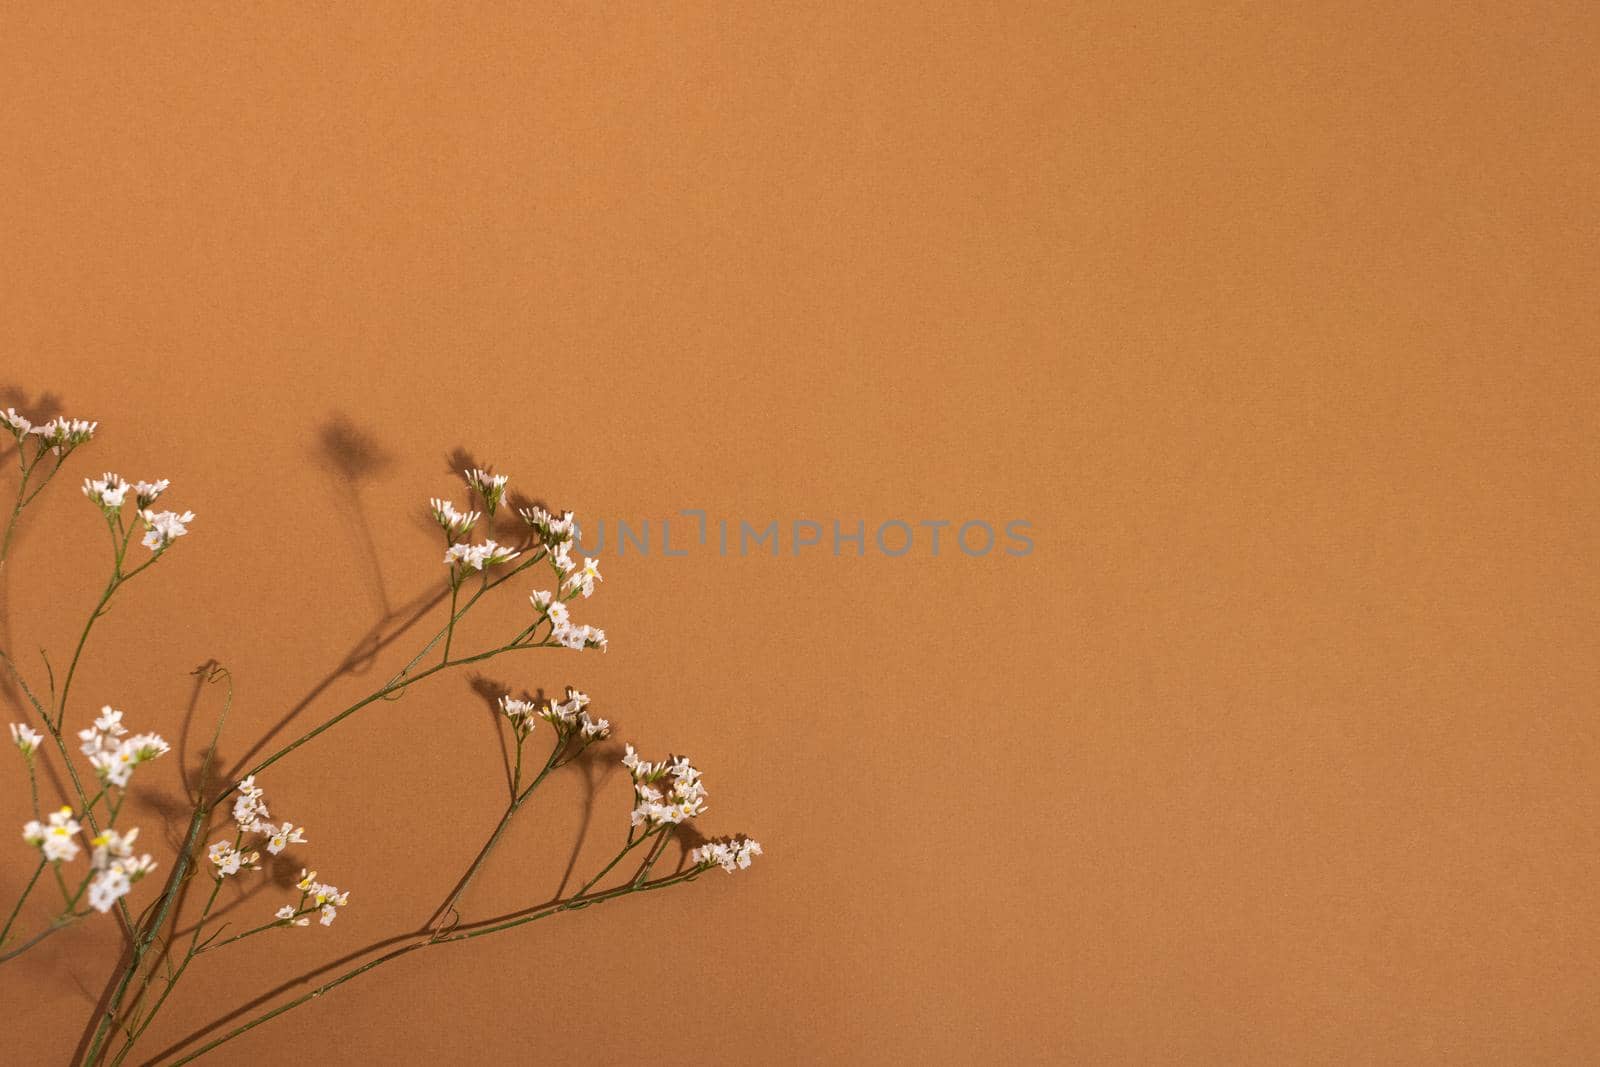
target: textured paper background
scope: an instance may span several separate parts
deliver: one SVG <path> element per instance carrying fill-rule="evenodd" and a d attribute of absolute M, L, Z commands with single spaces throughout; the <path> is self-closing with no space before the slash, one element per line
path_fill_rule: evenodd
<path fill-rule="evenodd" d="M 383 621 L 443 579 L 419 502 L 454 489 L 448 456 L 460 447 L 512 474 L 516 487 L 594 516 L 661 519 L 691 506 L 736 519 L 1031 519 L 1032 557 L 611 559 L 585 617 L 611 632 L 609 656 L 530 655 L 484 672 L 516 688 L 580 684 L 646 750 L 689 752 L 708 772 L 711 832 L 751 831 L 769 846 L 761 867 L 398 962 L 236 1043 L 230 1054 L 263 1063 L 607 1063 L 672 1054 L 713 1062 L 1584 1062 L 1600 1043 L 1596 990 L 1596 165 L 1597 20 L 1590 4 L 1002 6 L 811 6 L 147 7 L 64 16 L 12 7 L 0 38 L 0 382 L 104 425 L 28 523 L 6 584 L 7 643 L 27 660 L 41 643 L 63 660 L 100 583 L 101 533 L 74 480 L 101 469 L 174 479 L 171 501 L 199 512 L 193 534 L 102 623 L 77 684 L 78 714 L 113 701 L 139 723 L 177 733 L 199 661 L 222 660 L 240 688 L 223 753 L 240 755 Z M 144 1059 L 280 982 L 406 929 L 430 910 L 496 818 L 495 746 L 483 701 L 457 677 L 361 715 L 266 778 L 275 811 L 310 824 L 309 861 L 354 896 L 341 921 L 202 962 L 151 1035 Z M 9 1062 L 59 1062 L 105 981 L 108 925 L 68 933 L 0 976 Z M 548 897 L 571 857 L 585 782 L 552 781 L 472 896 L 479 915 Z M 300 721 L 315 721 L 366 690 L 420 638 L 413 633 L 323 690 Z M 599 863 L 625 819 L 625 784 L 601 782 L 579 870 Z M 372 443 L 354 465 L 329 459 L 328 426 Z M 7 821 L 26 817 L 15 760 L 0 760 Z M 473 631 L 484 639 L 522 614 L 520 591 Z M 28 854 L 8 831 L 0 881 L 15 886 Z M 174 762 L 149 778 L 173 794 Z"/>

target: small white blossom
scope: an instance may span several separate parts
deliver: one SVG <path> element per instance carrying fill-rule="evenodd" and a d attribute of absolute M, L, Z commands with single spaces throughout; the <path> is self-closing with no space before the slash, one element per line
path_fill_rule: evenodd
<path fill-rule="evenodd" d="M 553 547 L 571 538 L 576 525 L 573 512 L 569 511 L 559 518 L 543 508 L 536 505 L 521 510 L 519 514 L 527 524 L 535 530 L 544 544 Z"/>
<path fill-rule="evenodd" d="M 106 912 L 129 891 L 131 885 L 155 869 L 156 864 L 149 854 L 133 857 L 132 845 L 139 832 L 136 828 L 123 835 L 109 828 L 93 839 L 92 865 L 97 873 L 89 885 L 89 903 L 99 911 Z"/>
<path fill-rule="evenodd" d="M 139 481 L 134 486 L 136 497 L 136 505 L 141 511 L 150 507 L 170 485 L 170 481 L 166 479 L 160 479 L 153 482 Z"/>
<path fill-rule="evenodd" d="M 273 855 L 281 854 L 290 844 L 305 844 L 304 828 L 295 826 L 286 820 L 281 826 L 257 823 L 257 830 L 268 834 L 266 846 L 268 852 Z"/>
<path fill-rule="evenodd" d="M 243 868 L 255 869 L 259 859 L 259 853 L 252 851 L 246 852 L 239 849 L 231 842 L 219 841 L 209 846 L 208 858 L 217 868 L 217 877 L 223 878 L 237 874 Z"/>
<path fill-rule="evenodd" d="M 483 498 L 486 512 L 492 517 L 503 500 L 508 480 L 507 475 L 492 475 L 480 469 L 473 469 L 462 472 L 468 485 Z"/>
<path fill-rule="evenodd" d="M 491 540 L 477 545 L 456 544 L 449 547 L 443 561 L 448 565 L 459 566 L 463 572 L 469 569 L 482 572 L 486 567 L 502 564 L 516 558 L 520 552 L 504 547 Z"/>
<path fill-rule="evenodd" d="M 172 511 L 154 512 L 148 509 L 143 509 L 139 513 L 147 528 L 140 544 L 154 552 L 164 551 L 174 540 L 187 534 L 188 530 L 187 525 L 195 519 L 194 513 L 186 511 L 180 514 Z"/>
<path fill-rule="evenodd" d="M 88 894 L 88 901 L 91 906 L 102 913 L 108 912 L 115 904 L 115 902 L 130 891 L 132 880 L 121 867 L 111 867 L 96 874 L 89 885 Z"/>
<path fill-rule="evenodd" d="M 83 488 L 84 493 L 104 510 L 108 512 L 118 510 L 123 504 L 127 494 L 133 487 L 114 473 L 106 472 L 101 479 L 86 479 Z"/>
<path fill-rule="evenodd" d="M 648 825 L 680 824 L 705 812 L 706 791 L 698 772 L 684 756 L 654 764 L 640 759 L 629 745 L 622 761 L 635 781 L 635 807 L 630 817 L 633 826 Z M 671 789 L 664 795 L 650 784 L 668 776 L 673 782 Z"/>
<path fill-rule="evenodd" d="M 349 892 L 340 892 L 336 887 L 316 882 L 316 872 L 302 869 L 302 876 L 297 886 L 303 895 L 299 911 L 320 909 L 320 923 L 325 926 L 330 925 L 336 916 L 336 910 L 347 905 Z"/>
<path fill-rule="evenodd" d="M 170 745 L 156 733 L 145 733 L 118 739 L 117 734 L 127 732 L 120 724 L 121 712 L 108 708 L 96 725 L 107 728 L 104 733 L 94 730 L 81 731 L 79 735 L 85 742 L 82 748 L 102 781 L 118 787 L 126 787 L 134 768 L 170 752 Z"/>
<path fill-rule="evenodd" d="M 731 874 L 737 869 L 747 869 L 751 864 L 753 858 L 763 853 L 760 844 L 746 837 L 732 842 L 710 842 L 694 849 L 689 854 L 689 862 L 697 866 L 720 866 Z"/>
<path fill-rule="evenodd" d="M 275 914 L 276 918 L 296 926 L 309 926 L 310 919 L 300 916 L 298 910 L 292 905 L 284 905 Z"/>
<path fill-rule="evenodd" d="M 94 725 L 96 729 L 110 735 L 120 737 L 127 733 L 126 727 L 122 724 L 123 712 L 106 704 L 102 709 L 101 715 L 95 719 Z"/>
<path fill-rule="evenodd" d="M 585 598 L 592 596 L 594 583 L 602 580 L 598 568 L 599 560 L 595 558 L 586 557 L 583 567 L 566 579 L 566 586 L 579 589 Z"/>
<path fill-rule="evenodd" d="M 237 788 L 238 795 L 235 800 L 233 808 L 233 818 L 242 831 L 254 831 L 261 819 L 268 817 L 268 810 L 263 798 L 263 790 L 255 785 L 255 776 L 251 775 L 240 782 Z"/>
<path fill-rule="evenodd" d="M 546 614 L 552 622 L 554 628 L 559 629 L 568 625 L 570 616 L 568 605 L 559 601 L 553 601 L 546 607 Z"/>
<path fill-rule="evenodd" d="M 32 427 L 29 432 L 36 436 L 58 456 L 91 439 L 98 423 L 84 420 L 59 417 L 40 425 Z"/>
<path fill-rule="evenodd" d="M 42 740 L 43 735 L 26 724 L 15 723 L 10 725 L 12 741 L 24 756 L 31 756 Z"/>
<path fill-rule="evenodd" d="M 578 723 L 581 734 L 584 738 L 589 740 L 602 739 L 609 736 L 610 724 L 608 720 L 601 718 L 591 718 L 586 711 L 580 711 L 578 718 Z"/>
<path fill-rule="evenodd" d="M 468 532 L 481 516 L 479 512 L 473 511 L 464 512 L 458 511 L 452 503 L 434 497 L 430 502 L 433 517 L 452 541 Z"/>
<path fill-rule="evenodd" d="M 81 831 L 81 824 L 75 819 L 73 808 L 64 806 L 49 816 L 47 825 L 32 819 L 24 825 L 23 838 L 28 844 L 41 849 L 45 859 L 56 862 L 70 861 L 76 857 L 81 848 L 75 836 Z"/>
<path fill-rule="evenodd" d="M 502 711 L 510 720 L 519 735 L 524 735 L 532 729 L 539 714 L 538 707 L 535 702 L 513 698 L 509 693 L 500 698 L 499 705 Z"/>
<path fill-rule="evenodd" d="M 32 431 L 33 427 L 29 420 L 16 412 L 14 408 L 7 408 L 0 416 L 0 422 L 5 425 L 19 442 Z"/>
<path fill-rule="evenodd" d="M 603 630 L 591 626 L 567 624 L 554 626 L 551 636 L 557 643 L 566 648 L 574 650 L 582 650 L 586 648 L 599 648 L 604 651 L 607 647 L 606 635 Z"/>

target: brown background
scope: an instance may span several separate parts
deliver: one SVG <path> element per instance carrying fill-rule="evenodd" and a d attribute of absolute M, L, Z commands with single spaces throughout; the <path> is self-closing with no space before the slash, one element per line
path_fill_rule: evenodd
<path fill-rule="evenodd" d="M 102 579 L 103 536 L 74 482 L 99 469 L 175 480 L 169 499 L 200 513 L 192 535 L 102 623 L 78 683 L 74 724 L 103 702 L 176 735 L 199 662 L 215 656 L 240 686 L 223 751 L 238 757 L 384 621 L 443 583 L 419 502 L 455 490 L 447 457 L 460 447 L 512 474 L 513 486 L 595 517 L 658 520 L 691 506 L 737 520 L 1031 519 L 1031 557 L 773 558 L 604 559 L 605 584 L 581 612 L 613 636 L 609 655 L 530 654 L 484 672 L 510 687 L 580 686 L 643 748 L 689 752 L 708 772 L 711 832 L 751 831 L 769 846 L 759 868 L 406 959 L 237 1042 L 232 1054 L 261 1061 L 615 1063 L 653 1050 L 715 1062 L 1581 1062 L 1596 1056 L 1596 407 L 1596 15 L 1589 4 L 1337 5 L 1290 14 L 1232 4 L 931 6 L 369 7 L 363 11 L 191 5 L 55 18 L 12 7 L 0 33 L 0 383 L 103 424 L 29 521 L 7 580 L 8 645 L 65 655 Z M 310 824 L 309 863 L 354 894 L 344 919 L 204 960 L 150 1037 L 149 1056 L 276 983 L 402 930 L 428 913 L 497 815 L 496 747 L 482 699 L 457 675 L 361 715 L 265 778 L 275 812 Z M 12 1061 L 59 1062 L 105 980 L 110 924 L 70 932 L 0 977 Z M 553 782 L 472 896 L 477 915 L 548 898 L 572 853 L 585 786 L 575 772 Z M 314 722 L 365 691 L 422 639 L 415 630 L 336 680 L 298 720 Z M 622 831 L 627 787 L 603 781 L 578 869 L 594 869 Z M 519 588 L 472 630 L 487 641 L 524 614 Z M 26 817 L 15 760 L 2 761 L 7 821 Z M 15 885 L 28 853 L 7 833 L 3 881 Z M 145 779 L 175 794 L 176 760 Z M 168 860 L 158 812 L 137 814 Z M 270 912 L 274 890 L 235 915 Z"/>

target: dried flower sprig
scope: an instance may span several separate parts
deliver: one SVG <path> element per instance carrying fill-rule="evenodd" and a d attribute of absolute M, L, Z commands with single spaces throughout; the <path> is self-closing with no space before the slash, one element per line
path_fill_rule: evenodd
<path fill-rule="evenodd" d="M 152 856 L 133 852 L 139 830 L 116 825 L 135 770 L 171 749 L 158 734 L 131 734 L 120 710 L 107 706 L 77 736 L 94 778 L 79 775 L 64 734 L 71 684 L 95 623 L 124 585 L 164 556 L 195 520 L 193 513 L 152 510 L 170 484 L 165 480 L 130 483 L 112 472 L 84 480 L 83 492 L 101 511 L 112 540 L 111 578 L 81 633 L 58 693 L 53 672 L 43 700 L 3 649 L 0 658 L 35 713 L 39 724 L 13 723 L 10 737 L 27 765 L 34 818 L 23 825 L 23 840 L 38 851 L 38 864 L 0 932 L 0 963 L 95 912 L 115 912 L 131 947 L 86 1035 L 82 1064 L 124 1063 L 189 968 L 199 957 L 276 929 L 331 925 L 351 897 L 303 866 L 293 896 L 258 924 L 228 937 L 214 910 L 223 887 L 272 858 L 307 844 L 306 827 L 271 818 L 258 775 L 367 706 L 398 697 L 432 675 L 528 648 L 607 649 L 605 632 L 571 618 L 574 599 L 592 597 L 601 578 L 598 559 L 573 563 L 576 518 L 534 506 L 519 511 L 531 537 L 519 546 L 468 540 L 478 521 L 505 506 L 508 477 L 473 468 L 462 473 L 476 503 L 463 510 L 442 497 L 430 500 L 430 512 L 445 536 L 449 613 L 438 632 L 383 685 L 260 760 L 237 783 L 209 796 L 210 763 L 232 700 L 232 681 L 220 667 L 205 671 L 209 681 L 227 680 L 227 693 L 197 785 L 190 824 L 159 894 L 136 919 L 124 899 L 157 865 Z M 518 812 L 542 782 L 611 735 L 611 722 L 592 713 L 588 694 L 568 687 L 563 698 L 538 702 L 505 695 L 498 702 L 515 747 L 505 766 L 511 798 L 487 840 L 426 927 L 424 934 L 236 1027 L 171 1062 L 184 1063 L 387 962 L 425 948 L 467 941 L 628 895 L 691 881 L 709 869 L 742 870 L 761 854 L 760 844 L 743 837 L 710 841 L 687 851 L 671 874 L 652 877 L 681 825 L 706 811 L 706 791 L 700 772 L 683 756 L 648 763 L 628 745 L 624 758 L 635 797 L 619 852 L 575 892 L 556 901 L 495 918 L 464 921 L 460 910 L 469 888 Z M 58 418 L 38 427 L 10 408 L 0 418 L 19 446 L 20 486 L 0 549 L 3 567 L 19 517 L 76 448 L 92 439 L 98 424 Z M 507 640 L 465 655 L 453 648 L 458 625 L 489 592 L 541 562 L 550 568 L 552 589 L 531 592 L 532 618 Z M 48 866 L 63 898 L 61 908 L 44 929 L 13 944 L 7 939 Z M 48 739 L 66 770 L 73 800 L 46 816 L 40 809 L 35 763 Z M 203 863 L 211 869 L 211 890 L 180 956 L 173 942 L 182 888 Z M 231 803 L 231 825 L 221 838 L 202 845 L 217 809 Z M 526 755 L 532 737 L 545 735 L 551 747 L 536 771 Z M 632 857 L 636 865 L 619 885 L 596 888 Z M 152 555 L 135 565 L 127 557 L 135 533 Z M 76 886 L 66 873 L 86 851 L 90 860 Z"/>

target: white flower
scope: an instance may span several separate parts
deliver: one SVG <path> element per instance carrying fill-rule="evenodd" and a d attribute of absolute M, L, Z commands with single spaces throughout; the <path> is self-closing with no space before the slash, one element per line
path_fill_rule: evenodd
<path fill-rule="evenodd" d="M 243 868 L 254 869 L 259 859 L 259 854 L 253 851 L 245 852 L 238 849 L 234 844 L 224 841 L 220 841 L 210 845 L 208 855 L 211 862 L 217 866 L 217 877 L 222 878 L 237 874 Z"/>
<path fill-rule="evenodd" d="M 140 543 L 153 552 L 162 552 L 175 540 L 188 532 L 187 525 L 195 519 L 194 513 L 186 511 L 180 514 L 172 511 L 154 512 L 148 509 L 144 509 L 140 511 L 140 517 L 148 528 Z"/>
<path fill-rule="evenodd" d="M 566 625 L 553 628 L 552 637 L 563 647 L 574 650 L 580 650 L 591 647 L 606 648 L 606 641 L 604 631 L 592 627 L 580 625 Z"/>
<path fill-rule="evenodd" d="M 432 513 L 435 520 L 452 540 L 467 533 L 481 516 L 479 512 L 473 511 L 464 512 L 458 511 L 452 503 L 434 497 L 430 502 Z"/>
<path fill-rule="evenodd" d="M 566 604 L 559 601 L 553 601 L 546 607 L 546 613 L 554 627 L 558 629 L 567 626 L 570 616 L 569 608 Z"/>
<path fill-rule="evenodd" d="M 635 807 L 630 817 L 632 825 L 637 826 L 648 823 L 652 825 L 679 824 L 705 812 L 706 791 L 698 772 L 684 756 L 654 764 L 641 760 L 629 745 L 623 760 L 635 782 Z M 674 783 L 665 796 L 648 784 L 669 775 Z"/>
<path fill-rule="evenodd" d="M 136 828 L 123 835 L 109 828 L 93 839 L 92 866 L 97 872 L 89 888 L 90 904 L 101 912 L 108 911 L 133 885 L 157 866 L 149 854 L 135 858 L 132 853 L 132 844 L 139 834 Z"/>
<path fill-rule="evenodd" d="M 503 499 L 508 481 L 508 475 L 492 475 L 480 469 L 473 469 L 462 472 L 470 488 L 480 494 L 484 501 L 487 513 L 492 517 Z"/>
<path fill-rule="evenodd" d="M 504 714 L 508 717 L 519 734 L 526 734 L 534 725 L 534 721 L 538 714 L 538 708 L 535 702 L 516 699 L 507 694 L 500 698 L 499 704 Z"/>
<path fill-rule="evenodd" d="M 299 916 L 298 910 L 292 905 L 284 905 L 275 913 L 275 917 L 282 921 L 288 922 L 295 926 L 308 926 L 311 921 L 307 918 Z"/>
<path fill-rule="evenodd" d="M 120 737 L 127 733 L 126 727 L 122 724 L 123 712 L 106 704 L 102 709 L 101 715 L 94 720 L 94 725 L 97 730 L 113 736 Z"/>
<path fill-rule="evenodd" d="M 263 798 L 263 790 L 255 785 L 255 776 L 251 775 L 240 782 L 237 788 L 238 795 L 235 800 L 233 808 L 233 817 L 241 830 L 253 831 L 261 819 L 268 817 L 268 811 Z"/>
<path fill-rule="evenodd" d="M 560 702 L 552 699 L 538 712 L 539 716 L 561 731 L 576 721 L 576 709 L 566 702 Z"/>
<path fill-rule="evenodd" d="M 166 479 L 162 479 L 152 482 L 138 481 L 134 486 L 136 497 L 136 505 L 141 511 L 150 507 L 170 485 L 170 481 Z"/>
<path fill-rule="evenodd" d="M 58 456 L 91 439 L 98 423 L 75 419 L 70 420 L 62 417 L 58 417 L 38 426 L 33 426 L 29 432 L 37 436 Z"/>
<path fill-rule="evenodd" d="M 11 724 L 10 729 L 13 742 L 24 756 L 31 756 L 42 740 L 43 735 L 26 724 Z"/>
<path fill-rule="evenodd" d="M 586 711 L 580 711 L 578 718 L 579 728 L 583 737 L 590 740 L 604 738 L 609 735 L 610 725 L 608 720 L 601 718 L 591 718 Z"/>
<path fill-rule="evenodd" d="M 64 806 L 49 816 L 47 825 L 32 819 L 24 825 L 23 838 L 29 844 L 41 849 L 45 859 L 58 862 L 72 861 L 81 849 L 76 837 L 82 826 L 73 816 L 73 808 Z"/>
<path fill-rule="evenodd" d="M 84 493 L 104 510 L 113 511 L 121 507 L 125 500 L 127 494 L 133 487 L 114 473 L 106 472 L 100 480 L 86 479 L 83 488 Z"/>
<path fill-rule="evenodd" d="M 585 598 L 592 596 L 594 583 L 602 580 L 598 568 L 598 558 L 585 557 L 584 566 L 566 580 L 566 586 L 580 589 Z"/>
<path fill-rule="evenodd" d="M 516 558 L 521 553 L 502 546 L 491 540 L 477 545 L 455 544 L 449 547 L 443 561 L 448 565 L 459 565 L 463 572 L 469 568 L 476 571 L 482 571 L 486 567 L 504 563 Z"/>
<path fill-rule="evenodd" d="M 125 858 L 132 856 L 132 845 L 139 832 L 136 827 L 125 834 L 119 834 L 114 828 L 107 828 L 92 840 L 93 850 L 91 864 L 95 869 L 105 869 L 113 860 Z"/>
<path fill-rule="evenodd" d="M 4 423 L 16 439 L 20 442 L 24 436 L 30 433 L 33 427 L 29 420 L 16 412 L 14 408 L 7 408 L 0 416 L 0 423 Z"/>
<path fill-rule="evenodd" d="M 554 565 L 561 574 L 565 575 L 573 570 L 575 566 L 570 557 L 570 552 L 573 545 L 572 540 L 563 540 L 553 546 L 551 559 Z"/>
<path fill-rule="evenodd" d="M 170 752 L 170 745 L 159 735 L 152 733 L 142 733 L 126 739 L 122 742 L 122 747 L 131 750 L 135 763 L 148 762 Z"/>
<path fill-rule="evenodd" d="M 575 520 L 573 512 L 569 511 L 559 518 L 543 508 L 536 505 L 523 509 L 519 513 L 524 521 L 538 533 L 542 542 L 548 546 L 555 546 L 564 541 L 569 540 L 575 528 Z"/>
<path fill-rule="evenodd" d="M 280 854 L 291 844 L 305 843 L 304 828 L 295 826 L 286 820 L 280 827 L 269 824 L 257 824 L 257 830 L 268 834 L 266 846 L 269 853 L 275 855 Z"/>
<path fill-rule="evenodd" d="M 97 873 L 89 885 L 88 900 L 91 906 L 102 913 L 108 912 L 120 898 L 128 893 L 132 883 L 128 874 L 119 867 L 113 866 Z"/>
<path fill-rule="evenodd" d="M 542 614 L 546 614 L 554 599 L 552 592 L 548 591 L 534 591 L 530 596 L 530 600 L 533 606 Z"/>
<path fill-rule="evenodd" d="M 107 708 L 114 718 L 103 717 L 95 722 L 97 726 L 104 724 L 112 728 L 103 734 L 92 730 L 81 731 L 79 736 L 85 739 L 83 749 L 101 779 L 111 785 L 125 788 L 135 767 L 170 752 L 170 745 L 156 733 L 145 733 L 113 741 L 114 734 L 127 732 L 120 724 L 121 713 Z"/>
<path fill-rule="evenodd" d="M 694 849 L 689 854 L 690 863 L 701 867 L 720 866 L 730 874 L 737 869 L 747 869 L 751 864 L 753 857 L 763 854 L 760 844 L 747 838 L 731 842 L 710 842 Z"/>
<path fill-rule="evenodd" d="M 654 781 L 665 769 L 665 764 L 657 765 L 641 759 L 632 745 L 627 744 L 621 762 L 636 783 Z"/>

